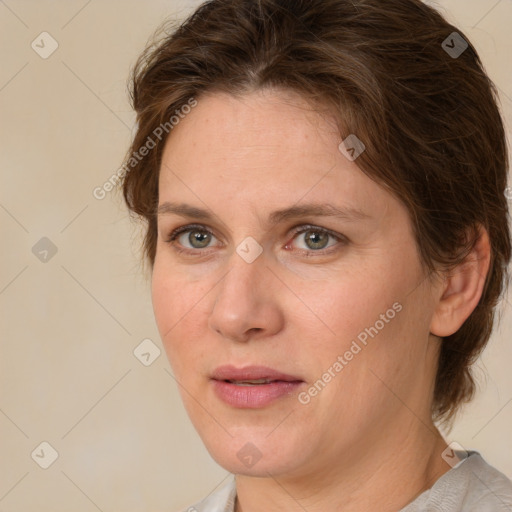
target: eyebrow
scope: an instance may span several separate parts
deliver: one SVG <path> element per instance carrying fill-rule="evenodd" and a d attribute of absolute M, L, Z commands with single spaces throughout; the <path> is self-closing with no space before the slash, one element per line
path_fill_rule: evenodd
<path fill-rule="evenodd" d="M 275 211 L 270 214 L 267 221 L 269 225 L 275 225 L 288 220 L 311 216 L 320 217 L 333 217 L 341 220 L 354 222 L 367 220 L 373 218 L 359 208 L 347 207 L 340 208 L 328 203 L 308 203 L 310 204 L 296 205 Z M 201 220 L 211 220 L 216 216 L 208 210 L 182 203 L 165 202 L 157 207 L 157 215 L 163 215 L 174 214 L 179 216 Z"/>

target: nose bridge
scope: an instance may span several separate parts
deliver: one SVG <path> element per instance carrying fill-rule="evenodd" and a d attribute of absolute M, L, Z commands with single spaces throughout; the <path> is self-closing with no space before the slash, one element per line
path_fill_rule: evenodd
<path fill-rule="evenodd" d="M 250 253 L 254 257 L 254 245 L 251 249 L 251 242 L 247 242 L 249 250 L 241 255 L 237 252 L 233 252 L 229 262 L 229 269 L 219 284 L 216 293 L 215 301 L 210 314 L 209 326 L 226 338 L 245 340 L 248 332 L 252 330 L 272 330 L 277 329 L 281 319 L 277 297 L 273 294 L 271 281 L 275 278 L 267 265 L 264 253 L 260 252 L 254 259 L 245 257 Z M 239 247 L 247 249 L 243 242 Z"/>
<path fill-rule="evenodd" d="M 235 299 L 241 305 L 248 301 L 253 301 L 258 299 L 259 291 L 264 288 L 268 287 L 268 282 L 266 287 L 261 286 L 268 276 L 265 279 L 264 273 L 270 273 L 265 260 L 265 256 L 262 251 L 256 256 L 254 246 L 249 242 L 244 241 L 236 248 L 231 257 L 229 263 L 229 269 L 218 289 L 217 302 L 221 299 Z"/>

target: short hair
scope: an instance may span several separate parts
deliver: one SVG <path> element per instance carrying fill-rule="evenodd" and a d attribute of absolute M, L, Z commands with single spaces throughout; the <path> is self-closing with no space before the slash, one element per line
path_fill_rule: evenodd
<path fill-rule="evenodd" d="M 164 24 L 138 59 L 130 77 L 130 94 L 138 125 L 125 164 L 127 171 L 122 180 L 123 195 L 130 212 L 147 221 L 143 251 L 152 268 L 156 252 L 158 183 L 163 148 L 172 127 L 169 119 L 193 98 L 198 99 L 206 92 L 224 92 L 235 96 L 265 88 L 281 88 L 295 91 L 320 110 L 322 105 L 336 121 L 341 140 L 354 133 L 367 147 L 357 160 L 358 168 L 396 197 L 408 209 L 422 266 L 430 273 L 452 269 L 466 259 L 477 240 L 479 223 L 488 231 L 491 248 L 490 266 L 479 303 L 458 331 L 442 339 L 433 394 L 432 418 L 448 425 L 461 405 L 475 394 L 475 380 L 471 368 L 492 334 L 495 309 L 504 287 L 508 285 L 508 266 L 511 250 L 506 192 L 508 164 L 507 144 L 496 88 L 486 73 L 477 52 L 467 37 L 433 8 L 417 0 L 211 0 L 201 5 L 179 26 Z M 151 139 L 154 146 L 144 158 L 133 159 L 133 155 Z"/>

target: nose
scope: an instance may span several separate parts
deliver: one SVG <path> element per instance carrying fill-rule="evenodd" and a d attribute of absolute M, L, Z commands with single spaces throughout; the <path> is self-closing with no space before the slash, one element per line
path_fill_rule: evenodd
<path fill-rule="evenodd" d="M 238 342 L 247 342 L 252 339 L 262 339 L 274 335 L 282 329 L 284 322 L 284 316 L 281 301 L 283 284 L 266 264 L 264 251 L 255 261 L 248 263 L 235 252 L 230 260 L 229 270 L 214 289 L 216 296 L 209 319 L 209 327 L 224 338 Z"/>

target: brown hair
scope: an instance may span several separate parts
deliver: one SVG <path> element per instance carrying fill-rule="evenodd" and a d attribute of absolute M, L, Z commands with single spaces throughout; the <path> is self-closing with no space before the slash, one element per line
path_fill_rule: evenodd
<path fill-rule="evenodd" d="M 461 404 L 473 397 L 476 386 L 470 368 L 490 338 L 496 307 L 504 285 L 508 285 L 507 267 L 511 252 L 506 189 L 508 158 L 504 127 L 497 104 L 497 93 L 469 39 L 430 7 L 417 0 L 210 0 L 199 7 L 185 22 L 148 46 L 139 58 L 131 75 L 132 104 L 137 114 L 138 128 L 126 160 L 130 162 L 123 180 L 123 196 L 130 210 L 148 221 L 143 250 L 152 267 L 155 258 L 157 234 L 158 177 L 163 146 L 173 126 L 169 119 L 193 98 L 200 99 L 202 92 L 223 91 L 234 95 L 266 87 L 282 87 L 296 91 L 316 105 L 328 106 L 338 123 L 341 140 L 354 133 L 367 146 L 356 162 L 361 170 L 396 196 L 408 208 L 423 266 L 432 274 L 437 268 L 451 269 L 467 257 L 478 237 L 478 224 L 486 228 L 491 242 L 491 263 L 481 299 L 468 319 L 456 333 L 443 339 L 439 358 L 432 409 L 433 418 L 449 424 Z M 155 146 L 142 159 L 133 157 L 151 139 Z"/>

